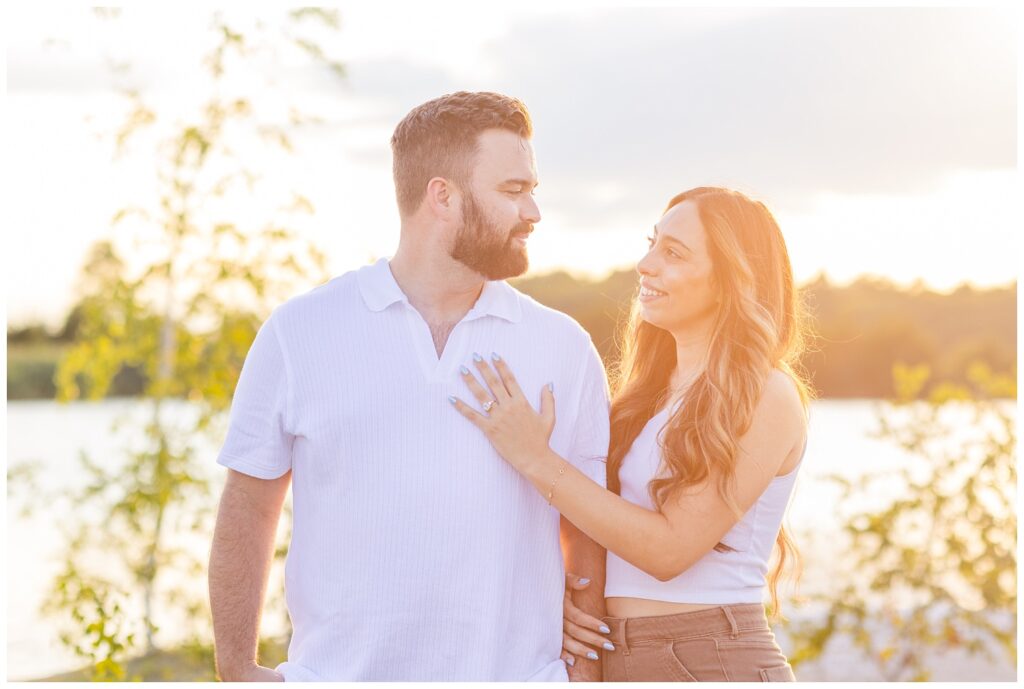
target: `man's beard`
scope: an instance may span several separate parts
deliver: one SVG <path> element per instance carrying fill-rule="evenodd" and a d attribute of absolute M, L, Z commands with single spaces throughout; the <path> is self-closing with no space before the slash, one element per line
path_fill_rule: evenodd
<path fill-rule="evenodd" d="M 519 223 L 506 232 L 502 232 L 495 223 L 488 222 L 474 196 L 467 194 L 465 198 L 462 217 L 463 222 L 456 235 L 454 245 L 450 253 L 451 257 L 490 280 L 501 280 L 523 274 L 527 270 L 529 263 L 525 247 L 521 248 L 513 243 L 513 237 L 528 233 L 533 229 L 530 223 Z"/>

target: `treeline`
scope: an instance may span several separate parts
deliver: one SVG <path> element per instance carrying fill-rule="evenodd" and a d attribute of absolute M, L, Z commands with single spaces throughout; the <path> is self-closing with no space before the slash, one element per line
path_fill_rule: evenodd
<path fill-rule="evenodd" d="M 863 278 L 847 286 L 834 286 L 823 276 L 800 288 L 812 333 L 802 363 L 819 395 L 826 398 L 888 397 L 893 394 L 893 366 L 897 363 L 929 365 L 933 380 L 967 384 L 966 373 L 972 362 L 986 363 L 995 373 L 1011 373 L 1016 367 L 1016 285 L 979 291 L 964 285 L 948 295 L 921 288 L 904 289 L 880 279 Z M 542 303 L 568 313 L 589 331 L 607 366 L 616 357 L 616 329 L 628 315 L 630 301 L 638 285 L 635 271 L 618 271 L 599 283 L 577 281 L 564 272 L 512 281 L 521 290 Z"/>
<path fill-rule="evenodd" d="M 923 289 L 901 289 L 883 280 L 863 278 L 847 286 L 834 286 L 821 277 L 803 286 L 802 293 L 813 335 L 802 362 L 821 398 L 882 397 L 892 396 L 892 367 L 897 363 L 929 365 L 935 380 L 966 383 L 966 372 L 971 363 L 982 362 L 998 373 L 1012 373 L 1016 365 L 1016 285 L 993 289 L 977 290 L 964 286 L 947 295 Z M 626 317 L 637 283 L 634 271 L 620 271 L 599 282 L 583 281 L 561 272 L 511 281 L 517 288 L 542 303 L 569 314 L 587 329 L 607 366 L 616 357 L 616 329 Z M 57 333 L 36 325 L 8 330 L 8 399 L 50 399 L 54 397 L 53 373 L 62 350 L 75 339 L 79 310 L 73 309 Z M 111 394 L 124 397 L 139 394 L 146 383 L 140 371 L 124 368 L 115 379 Z"/>

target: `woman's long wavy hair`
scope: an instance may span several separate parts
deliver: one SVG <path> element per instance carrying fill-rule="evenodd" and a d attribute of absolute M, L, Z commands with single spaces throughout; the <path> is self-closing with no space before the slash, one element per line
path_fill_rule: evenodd
<path fill-rule="evenodd" d="M 722 499 L 741 517 L 733 492 L 739 439 L 749 429 L 754 409 L 773 368 L 787 373 L 796 384 L 806 409 L 811 393 L 797 361 L 805 343 L 802 309 L 793 281 L 788 251 L 776 221 L 764 205 L 732 190 L 703 186 L 677 195 L 669 203 L 665 212 L 685 200 L 696 204 L 707 238 L 707 244 L 720 301 L 714 319 L 704 368 L 689 386 L 661 436 L 663 459 L 669 473 L 649 483 L 651 497 L 659 511 L 670 497 L 691 486 L 713 481 Z M 641 319 L 639 302 L 634 297 L 630 317 L 619 339 L 620 358 L 612 379 L 611 430 L 606 479 L 610 490 L 620 493 L 619 471 L 626 453 L 649 420 L 668 402 L 670 377 L 676 365 L 676 342 L 669 332 Z M 779 616 L 778 583 L 791 559 L 798 577 L 800 555 L 784 527 L 776 540 L 778 558 L 768 578 L 772 616 Z M 730 550 L 721 543 L 715 550 Z"/>

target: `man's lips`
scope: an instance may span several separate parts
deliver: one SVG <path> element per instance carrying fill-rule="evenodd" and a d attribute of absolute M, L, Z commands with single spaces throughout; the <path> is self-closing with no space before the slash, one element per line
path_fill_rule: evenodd
<path fill-rule="evenodd" d="M 527 239 L 533 232 L 533 228 L 531 227 L 527 229 L 519 229 L 514 231 L 510 233 L 510 241 L 517 241 L 521 243 L 526 243 Z"/>

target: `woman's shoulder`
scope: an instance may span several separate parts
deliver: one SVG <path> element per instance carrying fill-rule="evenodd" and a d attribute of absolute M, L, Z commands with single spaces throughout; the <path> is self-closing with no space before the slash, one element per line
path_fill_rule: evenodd
<path fill-rule="evenodd" d="M 768 375 L 756 413 L 768 414 L 776 418 L 781 415 L 793 417 L 806 423 L 806 413 L 805 400 L 799 384 L 790 373 L 782 369 L 775 368 Z"/>

